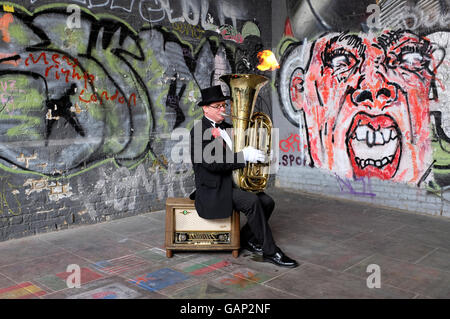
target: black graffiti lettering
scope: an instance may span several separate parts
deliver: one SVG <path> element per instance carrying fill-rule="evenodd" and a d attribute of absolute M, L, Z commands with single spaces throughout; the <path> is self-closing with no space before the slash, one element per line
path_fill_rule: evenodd
<path fill-rule="evenodd" d="M 287 155 L 283 155 L 282 158 L 282 164 L 283 166 L 287 166 L 288 164 L 288 157 Z"/>
<path fill-rule="evenodd" d="M 199 113 L 191 108 L 198 98 L 199 87 L 212 80 L 210 70 L 215 68 L 216 54 L 234 69 L 226 72 L 234 72 L 235 50 L 230 49 L 234 43 L 227 43 L 227 54 L 210 47 L 211 42 L 221 46 L 225 45 L 225 40 L 205 31 L 202 27 L 214 28 L 214 14 L 221 14 L 219 6 L 208 9 L 210 5 L 208 1 L 192 1 L 184 4 L 166 0 L 105 1 L 101 0 L 76 1 L 88 8 L 80 11 L 80 17 L 83 28 L 62 34 L 54 31 L 60 27 L 65 30 L 66 23 L 65 19 L 53 20 L 58 15 L 70 16 L 64 9 L 47 7 L 44 11 L 35 6 L 36 13 L 26 21 L 18 10 L 10 15 L 19 23 L 16 32 L 23 31 L 30 39 L 37 36 L 43 41 L 38 46 L 22 47 L 16 42 L 10 44 L 10 52 L 4 52 L 0 65 L 0 73 L 12 65 L 4 65 L 12 59 L 26 81 L 20 81 L 17 90 L 33 89 L 33 99 L 27 99 L 35 123 L 40 113 L 43 129 L 37 125 L 26 125 L 34 139 L 42 139 L 49 150 L 57 146 L 58 152 L 42 152 L 39 159 L 47 165 L 37 166 L 33 161 L 26 167 L 17 162 L 15 154 L 19 149 L 0 154 L 0 158 L 20 168 L 53 176 L 83 170 L 101 159 L 111 159 L 129 165 L 146 157 L 155 158 L 155 164 L 166 168 L 168 161 L 164 159 L 164 148 L 158 147 L 163 152 L 157 155 L 153 150 L 154 137 L 170 122 L 174 129 L 185 124 L 187 116 L 191 122 Z M 173 32 L 158 25 L 146 27 L 138 31 L 132 29 L 131 25 L 114 18 L 114 13 L 123 11 L 143 14 L 146 21 L 165 20 L 173 23 Z M 90 8 L 110 9 L 113 14 L 100 17 L 86 11 Z M 4 112 L 14 106 L 14 97 L 1 96 Z M 70 43 L 75 35 L 81 37 L 76 44 L 59 47 L 60 37 L 67 37 L 63 43 Z M 72 139 L 77 142 L 72 145 L 65 145 L 65 139 Z M 165 74 L 173 74 L 171 80 L 164 81 Z M 38 114 L 39 105 L 33 102 L 43 103 L 44 108 Z M 196 63 L 203 58 L 209 63 L 200 65 Z M 162 111 L 165 116 L 156 118 Z M 196 41 L 204 38 L 209 41 Z"/>
<path fill-rule="evenodd" d="M 46 117 L 46 122 L 45 145 L 48 146 L 49 138 L 53 128 L 53 126 L 60 117 L 64 118 L 75 130 L 79 135 L 83 137 L 85 136 L 85 132 L 77 118 L 71 110 L 70 110 L 73 105 L 71 100 L 71 96 L 75 95 L 77 86 L 76 84 L 72 84 L 69 89 L 65 92 L 61 98 L 57 99 L 51 99 L 46 102 L 47 112 L 46 114 L 52 114 Z"/>
<path fill-rule="evenodd" d="M 177 74 L 174 75 L 175 79 L 176 80 L 172 80 L 170 84 L 169 92 L 167 96 L 166 105 L 169 107 L 173 108 L 176 112 L 176 120 L 173 129 L 177 128 L 185 119 L 185 115 L 180 107 L 180 101 L 183 94 L 186 88 L 186 84 L 183 84 L 178 94 L 176 93 L 177 81 Z"/>

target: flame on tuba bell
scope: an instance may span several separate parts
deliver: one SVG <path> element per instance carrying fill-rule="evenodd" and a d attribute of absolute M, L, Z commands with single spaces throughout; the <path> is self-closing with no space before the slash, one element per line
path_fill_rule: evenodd
<path fill-rule="evenodd" d="M 220 77 L 220 80 L 227 84 L 230 88 L 231 102 L 231 114 L 233 125 L 233 151 L 238 152 L 248 146 L 252 146 L 257 149 L 264 151 L 267 157 L 270 156 L 271 144 L 272 121 L 267 114 L 260 112 L 253 112 L 257 97 L 261 88 L 268 83 L 268 78 L 260 75 L 252 74 L 228 74 Z M 261 192 L 266 188 L 269 176 L 269 163 L 248 163 L 245 168 L 233 171 L 233 182 L 240 188 L 248 191 L 257 192 Z"/>

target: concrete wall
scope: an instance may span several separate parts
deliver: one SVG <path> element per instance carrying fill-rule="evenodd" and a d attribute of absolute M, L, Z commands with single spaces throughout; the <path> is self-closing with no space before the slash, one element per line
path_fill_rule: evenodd
<path fill-rule="evenodd" d="M 256 53 L 271 46 L 271 29 L 270 1 L 148 0 L 84 0 L 62 1 L 25 0 L 0 3 L 1 38 L 0 61 L 1 104 L 0 112 L 0 240 L 4 240 L 67 228 L 74 225 L 95 223 L 162 209 L 168 196 L 187 196 L 193 189 L 192 165 L 173 161 L 171 151 L 178 140 L 170 140 L 173 130 L 190 129 L 196 119 L 202 118 L 202 110 L 196 106 L 201 89 L 217 83 L 220 75 L 233 72 L 256 72 Z M 269 89 L 263 93 L 258 108 L 270 106 Z"/>
<path fill-rule="evenodd" d="M 448 56 L 450 18 L 448 1 L 403 1 L 391 0 L 377 1 L 379 6 L 368 7 L 373 1 L 288 1 L 273 6 L 273 45 L 281 64 L 275 83 L 278 92 L 273 94 L 275 126 L 280 128 L 280 165 L 276 185 L 314 193 L 435 215 L 450 216 L 450 210 L 448 189 L 450 184 L 450 165 L 449 71 L 450 60 Z"/>

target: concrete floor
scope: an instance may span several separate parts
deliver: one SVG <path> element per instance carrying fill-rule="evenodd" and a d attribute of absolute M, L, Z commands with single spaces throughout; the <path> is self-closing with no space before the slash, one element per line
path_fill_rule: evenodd
<path fill-rule="evenodd" d="M 161 298 L 191 299 L 195 298 L 238 299 L 367 298 L 450 298 L 450 219 L 391 210 L 349 202 L 312 196 L 279 189 L 271 189 L 267 191 L 276 200 L 276 208 L 271 220 L 272 231 L 279 247 L 301 264 L 296 269 L 286 269 L 262 262 L 260 257 L 242 249 L 238 259 L 233 258 L 229 252 L 179 252 L 170 259 L 165 257 L 164 244 L 165 211 L 155 212 L 105 223 L 87 226 L 0 243 L 0 299 L 13 298 L 75 298 L 79 299 L 122 298 L 132 299 Z M 75 264 L 81 268 L 81 288 L 68 288 L 66 282 L 69 275 L 67 267 Z M 367 278 L 373 274 L 366 271 L 371 264 L 379 265 L 381 288 L 367 288 Z"/>

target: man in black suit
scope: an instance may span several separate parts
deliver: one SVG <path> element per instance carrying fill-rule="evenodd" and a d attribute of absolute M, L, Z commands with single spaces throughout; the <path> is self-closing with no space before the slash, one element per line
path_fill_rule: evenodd
<path fill-rule="evenodd" d="M 233 153 L 231 134 L 232 126 L 224 121 L 226 102 L 230 97 L 224 95 L 219 85 L 201 90 L 202 100 L 198 105 L 203 108 L 204 114 L 202 120 L 196 123 L 190 133 L 191 159 L 194 171 L 196 191 L 191 195 L 191 199 L 195 199 L 195 207 L 200 217 L 208 219 L 228 218 L 234 209 L 245 214 L 247 218 L 247 224 L 241 229 L 241 246 L 250 251 L 263 255 L 263 260 L 284 267 L 294 267 L 298 266 L 297 262 L 289 258 L 276 246 L 268 222 L 274 208 L 275 204 L 272 198 L 263 192 L 257 194 L 241 190 L 233 184 L 232 175 L 232 170 L 244 168 L 247 162 L 253 163 L 266 161 L 266 157 L 263 152 L 252 147 L 245 147 L 241 152 Z"/>

